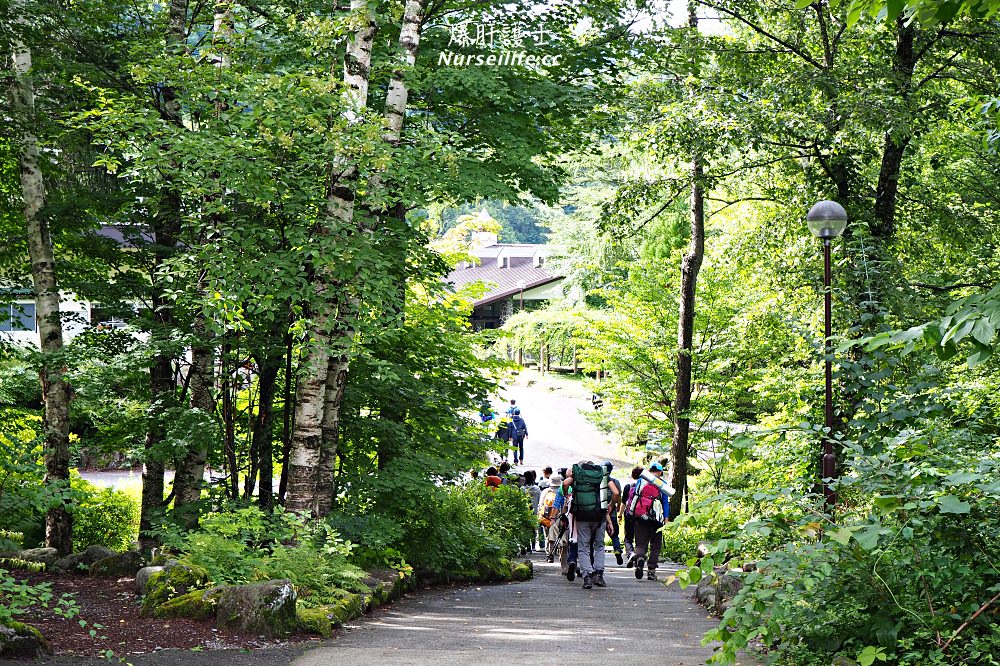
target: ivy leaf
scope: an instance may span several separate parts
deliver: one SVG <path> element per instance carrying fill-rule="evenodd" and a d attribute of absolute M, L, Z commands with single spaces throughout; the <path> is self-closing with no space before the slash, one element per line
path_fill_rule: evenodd
<path fill-rule="evenodd" d="M 944 495 L 939 497 L 936 501 L 939 507 L 941 513 L 966 514 L 971 511 L 971 505 L 964 501 L 953 495 Z"/>

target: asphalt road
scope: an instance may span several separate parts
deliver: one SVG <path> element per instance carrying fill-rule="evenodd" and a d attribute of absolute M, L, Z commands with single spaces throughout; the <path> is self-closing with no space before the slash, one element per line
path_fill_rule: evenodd
<path fill-rule="evenodd" d="M 611 565 L 605 573 L 609 588 L 581 589 L 579 579 L 572 584 L 559 574 L 558 564 L 549 565 L 536 559 L 535 576 L 530 582 L 433 592 L 408 598 L 325 645 L 309 650 L 293 662 L 293 666 L 332 666 L 339 663 L 436 665 L 460 663 L 495 664 L 566 664 L 655 663 L 661 666 L 692 666 L 704 664 L 713 650 L 699 645 L 702 634 L 717 623 L 685 593 L 657 582 L 635 579 L 632 570 Z M 668 574 L 661 567 L 661 578 Z"/>
<path fill-rule="evenodd" d="M 495 410 L 502 415 L 507 409 L 511 398 L 515 399 L 528 428 L 529 435 L 525 443 L 526 464 L 517 466 L 519 471 L 530 469 L 540 470 L 549 464 L 554 469 L 570 466 L 584 458 L 598 462 L 609 460 L 615 463 L 615 476 L 621 480 L 628 476 L 626 469 L 630 470 L 629 456 L 624 453 L 586 419 L 585 414 L 593 411 L 590 396 L 579 383 L 557 376 L 540 377 L 535 370 L 524 370 L 515 382 L 505 387 L 493 402 Z"/>
<path fill-rule="evenodd" d="M 566 664 L 655 663 L 659 666 L 697 666 L 703 664 L 713 651 L 700 645 L 701 636 L 717 622 L 675 585 L 668 588 L 658 581 L 636 580 L 631 569 L 616 566 L 610 553 L 606 572 L 607 588 L 582 589 L 580 578 L 570 584 L 559 572 L 559 564 L 547 564 L 534 555 L 535 576 L 530 582 L 419 591 L 344 628 L 332 639 L 250 651 L 224 650 L 199 652 L 171 650 L 128 657 L 135 666 L 336 666 L 340 664 L 379 665 L 435 665 L 461 663 L 494 664 Z M 96 659 L 63 657 L 50 660 L 50 664 L 89 666 L 108 662 Z M 658 570 L 662 580 L 675 570 L 667 564 Z M 740 660 L 746 666 L 759 663 L 752 659 Z"/>

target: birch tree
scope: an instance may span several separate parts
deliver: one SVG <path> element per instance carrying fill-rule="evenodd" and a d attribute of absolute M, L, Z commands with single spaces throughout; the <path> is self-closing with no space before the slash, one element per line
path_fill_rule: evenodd
<path fill-rule="evenodd" d="M 69 484 L 69 445 L 71 389 L 64 376 L 63 362 L 60 357 L 63 349 L 63 334 L 55 260 L 48 223 L 43 211 L 45 203 L 45 189 L 38 141 L 31 128 L 35 111 L 34 90 L 31 77 L 32 61 L 31 50 L 23 43 L 15 40 L 13 53 L 14 79 L 11 91 L 13 108 L 24 124 L 19 161 L 21 186 L 36 310 L 36 319 L 42 355 L 41 374 L 44 407 L 43 426 L 45 445 L 45 484 L 51 488 L 55 497 L 60 497 Z M 63 500 L 57 498 L 47 511 L 45 525 L 45 544 L 66 555 L 72 551 L 72 516 Z"/>
<path fill-rule="evenodd" d="M 288 509 L 326 515 L 332 502 L 336 433 L 349 363 L 350 325 L 348 321 L 350 306 L 344 284 L 338 280 L 323 266 L 313 264 L 317 299 L 322 310 L 311 313 L 314 321 L 313 341 L 303 355 L 297 387 L 295 422 L 290 451 L 285 505 Z M 343 67 L 343 80 L 346 86 L 346 112 L 351 123 L 363 122 L 367 104 L 372 56 L 372 47 L 376 29 L 375 17 L 366 0 L 351 0 L 351 16 L 357 27 L 347 47 Z M 349 230 L 354 224 L 355 187 L 358 174 L 357 166 L 348 159 L 337 157 L 332 160 L 332 169 L 324 219 L 319 222 L 317 233 L 324 236 L 338 230 Z M 324 439 L 324 428 L 329 435 Z"/>

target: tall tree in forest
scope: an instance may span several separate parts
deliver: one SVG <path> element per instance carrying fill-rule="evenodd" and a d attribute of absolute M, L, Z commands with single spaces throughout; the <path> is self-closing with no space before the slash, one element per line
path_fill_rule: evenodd
<path fill-rule="evenodd" d="M 290 510 L 311 512 L 317 515 L 327 514 L 332 503 L 336 434 L 339 423 L 339 409 L 346 383 L 352 334 L 350 321 L 357 313 L 352 311 L 356 302 L 348 293 L 343 281 L 321 263 L 312 267 L 320 308 L 310 313 L 313 320 L 313 339 L 301 359 L 296 401 L 295 426 L 290 449 L 285 504 Z M 351 11 L 356 27 L 346 51 L 343 67 L 347 113 L 352 123 L 365 121 L 372 60 L 372 47 L 376 29 L 375 14 L 365 0 L 351 0 Z M 356 235 L 354 210 L 358 167 L 348 157 L 331 155 L 331 171 L 326 210 L 317 223 L 316 234 L 323 235 L 346 233 Z"/>
<path fill-rule="evenodd" d="M 690 412 L 693 389 L 692 380 L 692 355 L 694 351 L 694 338 L 697 283 L 705 252 L 705 206 L 703 158 L 696 139 L 690 166 L 690 237 L 688 250 L 682 259 L 680 285 L 673 430 L 671 453 L 670 485 L 676 490 L 670 501 L 670 516 L 675 517 L 681 513 L 686 492 L 690 448 Z M 689 5 L 688 27 L 692 44 L 691 69 L 687 82 L 689 96 L 693 99 L 699 67 L 697 3 L 692 1 Z"/>
<path fill-rule="evenodd" d="M 48 222 L 42 209 L 45 203 L 45 190 L 37 138 L 31 129 L 35 114 L 34 91 L 31 75 L 32 61 L 31 50 L 23 43 L 15 40 L 13 53 L 14 79 L 12 89 L 12 106 L 23 126 L 20 141 L 20 177 L 36 311 L 36 318 L 42 355 L 40 372 L 44 405 L 43 425 L 45 445 L 46 486 L 68 486 L 70 457 L 69 446 L 71 389 L 64 376 L 63 361 L 60 357 L 63 347 L 63 332 L 55 260 Z M 64 501 L 60 499 L 53 502 L 46 514 L 45 544 L 66 555 L 72 551 L 72 517 Z M 53 497 L 62 497 L 63 493 L 56 492 Z"/>
<path fill-rule="evenodd" d="M 180 240 L 181 228 L 182 200 L 167 178 L 158 192 L 157 208 L 152 221 L 153 262 L 151 276 L 151 302 L 153 323 L 151 334 L 154 350 L 150 363 L 150 388 L 151 400 L 148 429 L 146 434 L 140 521 L 140 539 L 146 547 L 154 545 L 148 535 L 163 507 L 165 463 L 161 447 L 166 429 L 165 416 L 176 399 L 176 383 L 169 343 L 174 323 L 174 313 L 164 276 L 158 274 L 165 261 L 171 256 Z M 164 52 L 174 55 L 184 52 L 187 33 L 188 4 L 183 0 L 171 0 L 167 7 L 167 20 L 164 35 Z M 183 129 L 182 111 L 177 91 L 169 86 L 162 86 L 155 94 L 154 102 L 164 123 Z"/>

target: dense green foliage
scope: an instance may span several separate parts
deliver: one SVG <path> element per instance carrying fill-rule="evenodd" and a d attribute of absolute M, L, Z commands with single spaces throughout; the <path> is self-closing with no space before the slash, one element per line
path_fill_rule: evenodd
<path fill-rule="evenodd" d="M 648 2 L 435 2 L 418 6 L 427 15 L 407 24 L 412 2 L 304 3 L 118 5 L 87 0 L 72 6 L 39 0 L 0 5 L 2 73 L 22 90 L 35 80 L 35 111 L 0 99 L 0 113 L 14 130 L 0 139 L 0 258 L 4 303 L 31 300 L 20 174 L 25 146 L 37 140 L 44 153 L 45 206 L 61 289 L 95 305 L 64 319 L 79 335 L 54 359 L 72 385 L 71 436 L 74 464 L 146 465 L 141 511 L 143 548 L 157 541 L 220 583 L 286 576 L 317 606 L 361 585 L 365 569 L 409 566 L 432 577 L 501 578 L 533 527 L 525 496 L 514 488 L 459 487 L 460 470 L 484 463 L 490 437 L 471 417 L 493 390 L 504 353 L 484 353 L 468 330 L 469 298 L 442 285 L 473 223 L 487 225 L 508 242 L 553 241 L 566 298 L 545 311 L 518 313 L 494 342 L 545 352 L 552 363 L 592 372 L 604 405 L 591 419 L 642 458 L 667 458 L 675 423 L 691 422 L 686 513 L 664 530 L 666 555 L 687 561 L 704 540 L 713 553 L 679 575 L 686 584 L 748 560 L 757 562 L 716 629 L 717 661 L 729 662 L 747 645 L 763 648 L 777 664 L 825 665 L 837 659 L 904 664 L 995 664 L 1000 594 L 997 467 L 1000 193 L 997 132 L 1000 31 L 995 0 L 698 0 L 685 21 Z M 137 536 L 134 500 L 66 478 L 42 478 L 40 355 L 3 346 L 0 367 L 0 527 L 40 544 L 45 513 L 66 505 L 76 520 L 74 540 L 127 548 Z M 560 61 L 550 66 L 442 66 L 455 45 L 454 20 L 552 37 L 534 48 Z M 820 198 L 843 203 L 851 224 L 832 244 L 835 417 L 831 431 L 824 423 L 822 259 L 802 218 Z M 706 243 L 697 290 L 691 354 L 679 341 L 680 278 L 699 199 L 705 203 Z M 819 449 L 831 437 L 839 460 L 836 509 L 820 498 Z M 692 406 L 676 396 L 687 358 L 693 363 Z M 369 25 L 377 28 L 370 63 L 354 62 Z M 30 80 L 7 62 L 14 51 L 34 57 Z M 0 596 L 44 594 L 5 579 Z M 280 508 L 296 493 L 315 521 Z M 489 55 L 500 47 L 473 39 L 467 54 Z M 165 469 L 177 469 L 173 487 L 162 487 Z M 322 480 L 302 491 L 313 468 Z"/>

